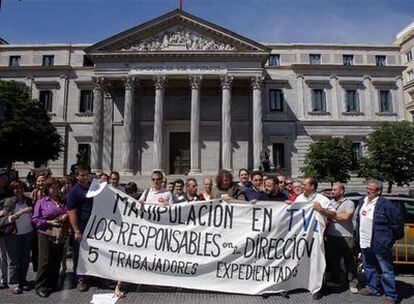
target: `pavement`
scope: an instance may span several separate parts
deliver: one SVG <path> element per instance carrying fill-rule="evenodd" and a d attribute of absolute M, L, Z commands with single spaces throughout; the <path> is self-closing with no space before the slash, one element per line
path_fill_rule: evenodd
<path fill-rule="evenodd" d="M 347 303 L 354 304 L 377 304 L 385 302 L 385 297 L 366 297 L 352 294 L 347 290 L 337 290 L 325 296 L 319 301 L 314 301 L 308 291 L 299 291 L 289 292 L 288 298 L 278 295 L 272 295 L 266 298 L 261 296 L 253 296 L 234 294 L 228 294 L 216 292 L 210 292 L 177 288 L 149 286 L 147 285 L 131 285 L 126 286 L 126 298 L 118 299 L 117 304 L 135 303 L 140 304 L 156 304 L 160 303 L 177 304 L 259 304 L 295 303 L 300 304 L 308 303 L 331 304 L 343 304 Z M 86 292 L 79 292 L 76 288 L 74 280 L 74 273 L 68 272 L 62 280 L 63 290 L 50 294 L 50 297 L 44 299 L 37 296 L 33 290 L 19 295 L 14 295 L 8 290 L 0 290 L 0 304 L 53 304 L 68 303 L 72 304 L 89 303 L 92 299 L 93 294 L 113 293 L 113 287 L 99 288 L 95 284 Z M 414 267 L 406 268 L 399 267 L 397 270 L 399 273 L 397 277 L 397 287 L 402 304 L 414 304 Z M 35 275 L 30 266 L 28 278 L 32 285 L 34 283 Z M 68 264 L 70 270 L 71 268 L 71 262 L 69 259 Z"/>

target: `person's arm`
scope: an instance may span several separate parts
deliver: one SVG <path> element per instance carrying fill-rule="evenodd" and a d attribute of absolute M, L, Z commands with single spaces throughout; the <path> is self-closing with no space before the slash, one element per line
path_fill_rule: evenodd
<path fill-rule="evenodd" d="M 74 238 L 76 241 L 80 241 L 82 239 L 82 235 L 79 228 L 79 224 L 77 214 L 77 210 L 75 209 L 71 209 L 73 210 L 69 210 L 69 220 L 73 230 L 74 230 Z"/>
<path fill-rule="evenodd" d="M 337 221 L 346 221 L 350 220 L 353 216 L 353 213 L 343 212 L 339 213 L 336 213 L 336 216 L 333 218 Z"/>
<path fill-rule="evenodd" d="M 330 219 L 335 219 L 336 215 L 336 212 L 334 211 L 323 208 L 319 202 L 314 202 L 313 207 L 313 208 L 321 214 L 325 216 Z"/>

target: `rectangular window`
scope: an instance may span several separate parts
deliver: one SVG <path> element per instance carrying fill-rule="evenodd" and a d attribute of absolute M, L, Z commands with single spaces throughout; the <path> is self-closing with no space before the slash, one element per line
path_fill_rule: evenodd
<path fill-rule="evenodd" d="M 280 55 L 270 55 L 268 61 L 268 65 L 271 66 L 279 66 L 280 64 Z"/>
<path fill-rule="evenodd" d="M 273 157 L 274 165 L 276 169 L 285 168 L 285 152 L 284 143 L 274 143 L 273 146 Z"/>
<path fill-rule="evenodd" d="M 346 90 L 346 111 L 349 112 L 357 112 L 359 111 L 358 94 L 357 90 Z"/>
<path fill-rule="evenodd" d="M 412 61 L 412 52 L 411 51 L 407 51 L 409 52 L 405 53 L 405 57 L 407 63 L 408 62 Z"/>
<path fill-rule="evenodd" d="M 380 90 L 380 112 L 392 112 L 391 101 L 391 92 L 388 90 Z"/>
<path fill-rule="evenodd" d="M 45 108 L 48 112 L 52 112 L 52 102 L 53 96 L 52 91 L 48 90 L 43 90 L 39 92 L 39 100 L 40 102 Z"/>
<path fill-rule="evenodd" d="M 83 161 L 88 165 L 90 165 L 90 161 L 91 149 L 90 144 L 86 143 L 82 143 L 78 144 L 78 153 L 80 156 L 81 161 Z"/>
<path fill-rule="evenodd" d="M 362 147 L 361 143 L 353 143 L 352 148 L 353 152 L 358 160 L 359 159 L 362 157 Z"/>
<path fill-rule="evenodd" d="M 315 112 L 326 112 L 326 102 L 325 93 L 323 89 L 313 89 L 312 92 L 312 111 Z"/>
<path fill-rule="evenodd" d="M 376 62 L 376 66 L 386 66 L 386 56 L 384 55 L 377 55 L 376 57 L 375 55 Z"/>
<path fill-rule="evenodd" d="M 310 64 L 318 65 L 321 64 L 321 55 L 319 54 L 310 54 L 309 57 Z"/>
<path fill-rule="evenodd" d="M 275 111 L 282 112 L 283 110 L 284 99 L 283 92 L 281 89 L 271 89 L 269 92 L 269 97 L 270 111 Z"/>
<path fill-rule="evenodd" d="M 81 90 L 80 99 L 80 105 L 79 112 L 84 113 L 93 112 L 93 91 L 91 90 Z"/>
<path fill-rule="evenodd" d="M 45 55 L 43 56 L 42 65 L 45 66 L 53 66 L 54 64 L 54 55 Z"/>
<path fill-rule="evenodd" d="M 349 66 L 353 65 L 354 57 L 353 55 L 343 55 L 343 65 L 348 66 Z"/>
<path fill-rule="evenodd" d="M 83 66 L 88 67 L 93 67 L 94 65 L 94 64 L 85 54 L 83 57 Z"/>
<path fill-rule="evenodd" d="M 11 67 L 15 67 L 20 66 L 21 56 L 10 56 L 9 59 L 9 66 Z"/>
<path fill-rule="evenodd" d="M 412 70 L 408 71 L 407 72 L 407 81 L 410 81 L 414 79 L 414 71 Z"/>

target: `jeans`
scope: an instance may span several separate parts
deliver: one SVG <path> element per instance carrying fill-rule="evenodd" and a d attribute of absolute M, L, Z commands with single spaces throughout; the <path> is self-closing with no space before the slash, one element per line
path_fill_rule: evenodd
<path fill-rule="evenodd" d="M 7 262 L 7 255 L 6 251 L 5 238 L 3 237 L 1 238 L 0 239 L 0 263 L 1 275 L 0 279 L 1 279 L 0 283 L 7 284 L 8 281 L 7 278 L 8 265 Z"/>
<path fill-rule="evenodd" d="M 32 246 L 33 231 L 22 235 L 10 235 L 5 237 L 8 265 L 8 284 L 10 288 L 18 287 L 21 288 L 28 285 L 26 278 L 30 261 L 30 253 Z"/>
<path fill-rule="evenodd" d="M 73 260 L 75 272 L 77 271 L 77 267 L 79 259 L 80 241 L 78 241 L 74 240 L 73 245 Z M 88 281 L 88 276 L 84 275 L 77 275 L 77 281 L 87 283 Z M 83 235 L 87 223 L 84 223 L 80 222 L 79 225 L 79 230 L 83 237 L 87 237 Z"/>
<path fill-rule="evenodd" d="M 387 252 L 379 254 L 374 252 L 371 248 L 362 249 L 363 265 L 365 273 L 367 278 L 368 284 L 366 287 L 370 293 L 378 295 L 381 293 L 380 286 L 380 281 L 387 298 L 397 303 L 398 297 L 396 289 L 396 285 L 393 267 L 393 258 L 392 251 Z"/>

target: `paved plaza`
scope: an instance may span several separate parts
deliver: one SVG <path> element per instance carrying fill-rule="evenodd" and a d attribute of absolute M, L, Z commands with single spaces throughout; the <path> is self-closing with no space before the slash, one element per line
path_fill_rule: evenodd
<path fill-rule="evenodd" d="M 289 293 L 288 298 L 277 295 L 267 297 L 220 293 L 216 292 L 209 292 L 166 287 L 159 287 L 144 285 L 128 285 L 126 298 L 117 300 L 117 304 L 135 303 L 140 304 L 161 304 L 165 303 L 172 304 L 247 304 L 306 303 L 314 303 L 327 304 L 336 303 L 341 304 L 345 303 L 360 304 L 379 304 L 384 302 L 385 297 L 365 297 L 351 294 L 348 290 L 338 290 L 324 297 L 318 301 L 313 300 L 311 295 L 305 291 L 298 291 Z M 30 304 L 87 303 L 91 301 L 93 294 L 111 293 L 114 289 L 106 288 L 99 288 L 95 286 L 91 287 L 88 292 L 78 292 L 73 282 L 74 274 L 70 272 L 64 277 L 63 288 L 61 291 L 51 294 L 49 298 L 43 299 L 38 297 L 33 290 L 19 295 L 14 295 L 8 290 L 0 290 L 0 304 Z M 410 304 L 414 303 L 414 267 L 405 267 L 399 270 L 400 273 L 397 278 L 397 285 L 402 304 Z M 30 267 L 29 271 L 28 279 L 33 283 L 35 276 Z"/>

